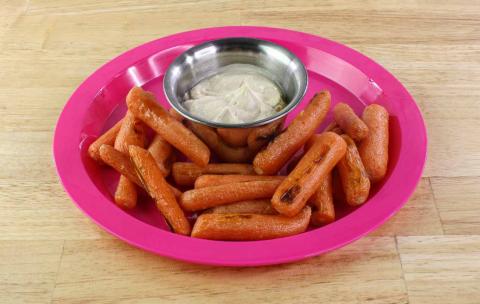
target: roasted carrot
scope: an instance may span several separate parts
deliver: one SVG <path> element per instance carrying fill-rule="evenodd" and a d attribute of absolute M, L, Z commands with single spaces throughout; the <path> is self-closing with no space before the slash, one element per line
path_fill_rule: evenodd
<path fill-rule="evenodd" d="M 242 163 L 250 161 L 253 158 L 254 152 L 247 147 L 243 147 L 235 148 L 228 145 L 222 140 L 214 129 L 207 126 L 190 121 L 186 122 L 186 124 L 192 131 L 196 135 L 209 147 L 210 147 L 221 160 L 226 162 L 237 163 Z"/>
<path fill-rule="evenodd" d="M 337 166 L 338 168 L 340 178 L 345 195 L 346 203 L 350 205 L 355 206 L 362 204 L 367 200 L 370 189 L 370 181 L 357 149 L 355 142 L 348 135 L 344 134 L 342 137 L 347 144 L 347 149 L 343 158 L 339 161 Z"/>
<path fill-rule="evenodd" d="M 176 120 L 180 122 L 183 122 L 184 118 L 182 115 L 173 108 L 170 108 L 168 111 L 171 116 Z"/>
<path fill-rule="evenodd" d="M 212 213 L 200 215 L 195 224 L 192 231 L 192 237 L 215 240 L 239 240 L 246 241 L 272 239 L 294 235 L 306 231 L 310 220 L 311 212 L 311 208 L 307 206 L 294 217 L 287 217 L 280 215 L 248 214 L 250 213 L 238 214 L 228 214 Z"/>
<path fill-rule="evenodd" d="M 269 199 L 259 199 L 257 200 L 250 200 L 242 201 L 226 205 L 217 206 L 208 210 L 208 212 L 213 213 L 225 213 L 229 214 L 236 213 L 242 213 L 265 214 L 278 214 L 273 208 Z"/>
<path fill-rule="evenodd" d="M 172 228 L 174 232 L 185 235 L 189 235 L 191 231 L 190 225 L 182 210 L 179 206 L 177 202 L 174 194 L 168 183 L 166 182 L 164 177 L 151 154 L 146 150 L 137 146 L 130 145 L 129 148 L 129 154 L 137 173 L 145 186 L 146 190 L 155 201 L 158 209 L 163 215 Z"/>
<path fill-rule="evenodd" d="M 253 129 L 251 128 L 217 128 L 217 132 L 222 140 L 227 144 L 232 147 L 243 147 L 247 145 L 247 140 L 248 136 Z"/>
<path fill-rule="evenodd" d="M 164 176 L 168 176 L 170 173 L 172 165 L 175 160 L 175 155 L 173 149 L 173 147 L 158 134 L 156 134 L 153 139 L 148 148 L 148 150 L 155 160 L 159 168 Z"/>
<path fill-rule="evenodd" d="M 174 119 L 164 108 L 159 105 L 153 95 L 138 87 L 133 87 L 127 96 L 127 102 L 128 108 L 133 114 L 158 133 L 164 139 L 199 166 L 204 166 L 208 164 L 210 157 L 210 151 L 206 145 L 180 122 Z"/>
<path fill-rule="evenodd" d="M 180 203 L 183 209 L 187 211 L 196 211 L 227 204 L 245 200 L 260 199 L 270 198 L 273 194 L 281 181 L 252 181 L 250 182 L 239 182 L 190 190 L 185 192 L 181 196 Z"/>
<path fill-rule="evenodd" d="M 116 150 L 112 146 L 106 145 L 102 145 L 99 150 L 100 155 L 103 162 L 108 165 L 114 169 L 122 175 L 126 176 L 129 180 L 133 182 L 140 187 L 144 189 L 145 188 L 142 182 L 139 178 L 135 170 L 135 166 L 131 161 L 128 156 Z M 176 197 L 180 197 L 181 191 L 170 185 L 170 186 Z"/>
<path fill-rule="evenodd" d="M 271 176 L 249 175 L 203 175 L 198 177 L 195 181 L 194 188 L 202 188 L 232 183 L 241 182 L 256 181 L 283 180 L 286 176 Z"/>
<path fill-rule="evenodd" d="M 129 111 L 127 111 L 120 129 L 117 135 L 114 145 L 115 149 L 125 154 L 128 154 L 128 146 L 133 145 L 143 147 L 146 143 L 146 126 Z M 121 175 L 115 192 L 114 199 L 117 205 L 122 208 L 131 209 L 135 207 L 137 202 L 137 192 L 136 187 L 133 182 L 123 175 Z"/>
<path fill-rule="evenodd" d="M 369 129 L 369 135 L 359 144 L 359 153 L 369 178 L 372 183 L 378 182 L 384 178 L 387 172 L 388 160 L 389 130 L 389 114 L 385 108 L 377 104 L 373 104 L 366 107 L 363 113 L 362 118 Z"/>
<path fill-rule="evenodd" d="M 266 125 L 254 128 L 248 136 L 247 141 L 248 147 L 253 151 L 259 151 L 267 144 L 275 138 L 282 130 L 285 119 L 286 118 L 282 118 L 272 122 Z"/>
<path fill-rule="evenodd" d="M 263 150 L 256 155 L 253 162 L 254 168 L 257 174 L 266 175 L 272 175 L 277 173 L 287 162 L 307 141 L 311 137 L 326 115 L 330 105 L 330 93 L 327 91 L 323 91 L 315 95 L 315 96 L 305 110 L 300 113 L 292 122 L 283 133 L 279 135 Z"/>
<path fill-rule="evenodd" d="M 196 165 L 192 163 L 184 162 L 175 162 L 172 167 L 172 175 L 175 181 L 178 185 L 185 186 L 190 186 L 194 185 L 195 180 L 200 176 L 204 174 L 230 174 L 241 174 L 245 175 L 254 174 L 253 166 L 249 164 L 239 164 L 219 163 L 215 163 L 209 164 L 203 168 Z"/>
<path fill-rule="evenodd" d="M 88 149 L 88 153 L 90 157 L 96 161 L 101 164 L 103 164 L 99 152 L 100 147 L 104 144 L 113 146 L 118 133 L 121 127 L 123 119 L 118 122 L 111 128 L 99 137 L 93 142 L 90 145 Z"/>
<path fill-rule="evenodd" d="M 311 204 L 314 208 L 311 219 L 311 223 L 316 226 L 323 226 L 332 222 L 335 220 L 335 211 L 333 202 L 332 187 L 332 173 L 328 173 L 323 179 L 321 184 L 316 190 L 310 199 Z"/>
<path fill-rule="evenodd" d="M 272 198 L 272 206 L 280 213 L 289 216 L 293 216 L 299 212 L 318 188 L 327 174 L 329 174 L 338 161 L 344 156 L 346 149 L 346 142 L 338 135 L 331 132 L 326 132 L 317 136 L 311 148 L 305 154 L 298 164 L 294 169 L 281 184 L 275 192 Z"/>
<path fill-rule="evenodd" d="M 359 141 L 365 138 L 368 134 L 369 130 L 366 124 L 358 117 L 350 106 L 344 103 L 340 103 L 335 106 L 333 110 L 334 118 L 339 127 L 348 135 L 354 140 Z"/>

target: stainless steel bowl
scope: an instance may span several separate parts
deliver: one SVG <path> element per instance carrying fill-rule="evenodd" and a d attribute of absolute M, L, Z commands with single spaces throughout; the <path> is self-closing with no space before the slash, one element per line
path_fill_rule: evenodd
<path fill-rule="evenodd" d="M 269 123 L 286 115 L 297 106 L 303 97 L 307 88 L 308 78 L 306 69 L 302 62 L 292 53 L 283 47 L 268 41 L 250 38 L 225 38 L 204 43 L 191 48 L 176 58 L 167 70 L 163 83 L 165 95 L 171 106 L 188 119 L 213 127 L 228 128 L 244 128 L 253 127 Z M 251 123 L 233 124 L 227 124 L 209 121 L 197 116 L 192 115 L 182 104 L 186 93 L 199 82 L 216 74 L 220 68 L 233 63 L 251 64 L 262 68 L 265 72 L 265 76 L 269 77 L 280 89 L 287 104 L 283 109 L 274 115 Z"/>

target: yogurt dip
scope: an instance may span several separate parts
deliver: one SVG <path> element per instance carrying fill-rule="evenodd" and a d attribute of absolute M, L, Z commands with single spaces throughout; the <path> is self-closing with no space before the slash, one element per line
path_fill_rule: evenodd
<path fill-rule="evenodd" d="M 274 82 L 265 76 L 265 71 L 259 67 L 248 64 L 232 64 L 224 67 L 215 75 L 201 81 L 193 87 L 190 91 L 186 93 L 183 105 L 189 112 L 196 116 L 213 122 L 230 124 L 243 123 L 248 123 L 272 116 L 279 111 L 284 108 L 286 104 L 282 97 L 282 93 Z"/>

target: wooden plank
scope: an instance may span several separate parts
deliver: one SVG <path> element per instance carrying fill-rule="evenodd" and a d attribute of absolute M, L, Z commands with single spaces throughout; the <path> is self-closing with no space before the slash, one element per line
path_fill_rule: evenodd
<path fill-rule="evenodd" d="M 0 241 L 0 298 L 2 303 L 31 303 L 35 304 L 50 303 L 53 289 L 55 285 L 55 281 L 62 253 L 63 241 Z"/>
<path fill-rule="evenodd" d="M 438 236 L 398 237 L 398 246 L 408 291 L 410 303 L 431 303 L 444 304 L 457 303 L 478 303 L 480 296 L 480 236 L 461 236 Z"/>
<path fill-rule="evenodd" d="M 462 234 L 467 235 L 471 234 L 480 235 L 480 177 L 459 177 L 457 178 L 432 178 L 431 180 L 436 202 L 444 230 L 446 234 Z"/>
<path fill-rule="evenodd" d="M 310 302 L 347 303 L 368 301 L 372 303 L 407 303 L 401 269 L 393 237 L 369 237 L 329 254 L 296 263 L 270 267 L 242 268 L 209 267 L 176 262 L 138 250 L 115 240 L 87 241 L 67 241 L 53 297 L 53 303 L 88 303 L 92 302 L 111 303 L 147 302 L 156 303 L 165 301 L 179 303 L 275 303 Z"/>
<path fill-rule="evenodd" d="M 413 235 L 442 235 L 443 233 L 442 227 L 439 215 L 435 205 L 433 194 L 428 178 L 423 178 L 420 182 L 413 196 L 400 211 L 378 229 L 369 235 L 379 236 L 400 235 L 404 236 Z"/>

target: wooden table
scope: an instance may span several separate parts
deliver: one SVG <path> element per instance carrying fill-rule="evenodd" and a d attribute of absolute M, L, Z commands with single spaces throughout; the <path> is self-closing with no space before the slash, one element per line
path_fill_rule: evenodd
<path fill-rule="evenodd" d="M 149 1 L 3 0 L 0 8 L 0 303 L 167 303 L 361 303 L 480 303 L 480 63 L 480 5 L 478 1 L 333 1 L 314 3 L 310 1 Z M 342 42 L 375 59 L 399 78 L 419 103 L 428 126 L 429 142 L 428 164 L 415 194 L 405 207 L 381 228 L 358 241 L 332 253 L 287 265 L 253 268 L 226 268 L 192 265 L 156 256 L 125 244 L 100 229 L 78 210 L 63 191 L 55 171 L 51 150 L 54 126 L 63 106 L 74 89 L 99 66 L 123 51 L 150 40 L 181 31 L 220 25 L 264 25 L 289 28 L 323 36 Z"/>

